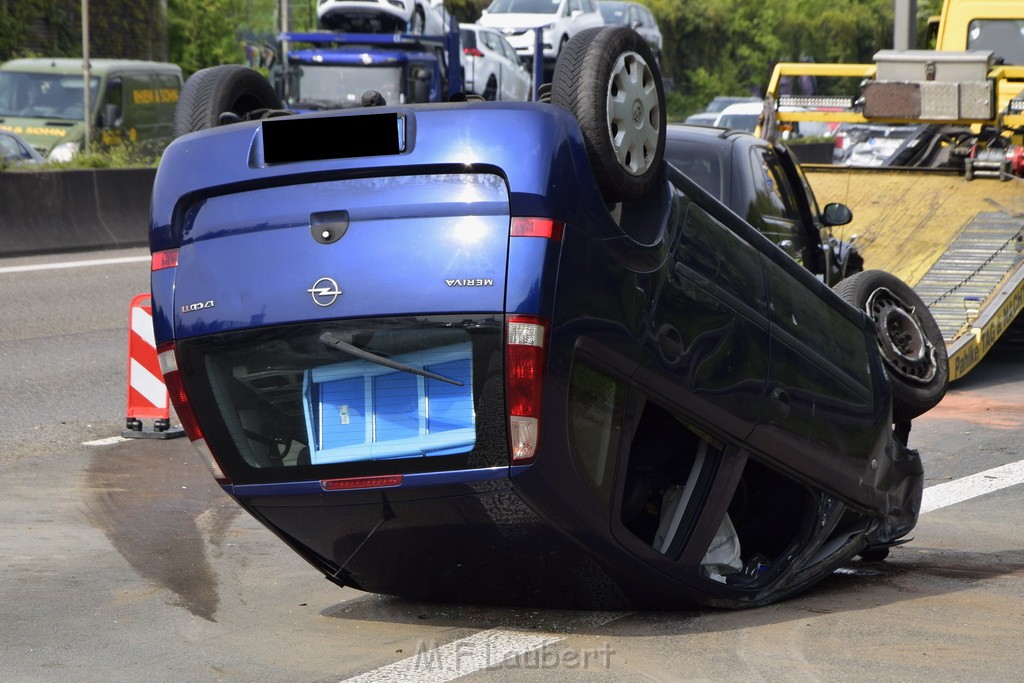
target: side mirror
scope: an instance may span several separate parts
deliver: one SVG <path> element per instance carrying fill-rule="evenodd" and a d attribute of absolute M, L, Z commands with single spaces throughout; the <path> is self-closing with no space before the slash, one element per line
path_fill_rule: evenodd
<path fill-rule="evenodd" d="M 120 122 L 120 107 L 116 104 L 112 103 L 108 103 L 103 105 L 101 110 L 99 123 L 101 128 L 113 128 L 119 126 Z"/>
<path fill-rule="evenodd" d="M 823 223 L 827 226 L 838 226 L 845 225 L 851 222 L 853 217 L 851 210 L 845 204 L 839 203 L 828 203 L 825 207 L 821 217 Z"/>
<path fill-rule="evenodd" d="M 583 13 L 583 11 L 579 9 L 575 9 L 571 11 L 570 16 L 571 18 L 575 18 L 581 16 Z"/>

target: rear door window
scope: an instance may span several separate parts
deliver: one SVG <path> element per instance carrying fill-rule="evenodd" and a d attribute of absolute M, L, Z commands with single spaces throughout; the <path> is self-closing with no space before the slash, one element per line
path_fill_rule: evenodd
<path fill-rule="evenodd" d="M 808 240 L 802 223 L 800 209 L 796 194 L 779 160 L 770 148 L 753 148 L 750 153 L 756 192 L 755 204 L 748 215 L 748 220 L 793 258 L 803 264 L 807 256 Z"/>
<path fill-rule="evenodd" d="M 508 464 L 501 365 L 502 321 L 492 316 L 433 316 L 322 322 L 231 333 L 178 342 L 183 376 L 196 408 L 207 443 L 234 484 L 491 467 Z"/>

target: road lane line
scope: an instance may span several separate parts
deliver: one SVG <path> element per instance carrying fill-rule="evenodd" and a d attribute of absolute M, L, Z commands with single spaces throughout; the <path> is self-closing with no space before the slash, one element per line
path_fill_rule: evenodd
<path fill-rule="evenodd" d="M 100 446 L 111 445 L 127 441 L 126 438 L 119 436 L 115 436 L 81 443 L 84 446 Z"/>
<path fill-rule="evenodd" d="M 562 653 L 548 648 L 563 640 L 576 628 L 601 626 L 626 616 L 632 612 L 593 612 L 574 618 L 565 628 L 565 633 L 556 634 L 539 631 L 526 631 L 503 629 L 489 629 L 441 646 L 435 643 L 420 641 L 415 655 L 386 666 L 344 680 L 343 683 L 444 683 L 490 668 L 556 669 L 566 658 L 570 658 L 574 668 L 608 671 L 613 652 L 607 643 L 598 648 Z"/>
<path fill-rule="evenodd" d="M 1011 463 L 952 481 L 928 487 L 924 491 L 920 513 L 924 513 L 945 507 L 1012 486 L 1024 483 L 1024 461 Z"/>
<path fill-rule="evenodd" d="M 29 265 L 0 267 L 0 274 L 53 270 L 132 263 L 138 263 L 150 261 L 151 257 L 147 256 L 123 257 L 63 262 L 55 262 Z"/>

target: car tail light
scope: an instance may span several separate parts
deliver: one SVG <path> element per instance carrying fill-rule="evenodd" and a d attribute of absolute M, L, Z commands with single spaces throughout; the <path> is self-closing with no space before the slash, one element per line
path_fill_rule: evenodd
<path fill-rule="evenodd" d="M 386 475 L 348 478 L 321 480 L 321 488 L 325 491 L 350 490 L 357 489 L 372 488 L 395 487 L 401 485 L 404 475 Z"/>
<path fill-rule="evenodd" d="M 468 47 L 463 49 L 464 55 L 475 57 L 484 57 L 484 55 L 478 48 L 474 47 Z"/>
<path fill-rule="evenodd" d="M 151 271 L 156 271 L 164 269 L 177 267 L 178 263 L 179 249 L 171 249 L 152 253 L 151 261 Z"/>
<path fill-rule="evenodd" d="M 564 223 L 550 218 L 526 217 L 513 217 L 511 223 L 510 236 L 515 237 L 540 237 L 550 239 L 561 242 L 564 230 Z"/>
<path fill-rule="evenodd" d="M 535 458 L 539 441 L 543 373 L 546 360 L 546 347 L 549 323 L 545 320 L 534 316 L 511 316 L 507 323 L 506 355 L 507 369 L 506 379 L 510 436 L 511 465 L 529 464 Z"/>
<path fill-rule="evenodd" d="M 158 359 L 171 402 L 174 406 L 177 415 L 188 437 L 211 471 L 217 482 L 223 485 L 231 483 L 217 462 L 214 455 L 207 445 L 203 434 L 182 382 L 177 359 L 175 345 L 172 341 L 157 345 Z"/>

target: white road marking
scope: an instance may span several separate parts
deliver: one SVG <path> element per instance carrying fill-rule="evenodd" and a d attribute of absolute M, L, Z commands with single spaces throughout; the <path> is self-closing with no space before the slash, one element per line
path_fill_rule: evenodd
<path fill-rule="evenodd" d="M 443 683 L 484 670 L 503 666 L 536 669 L 556 669 L 561 664 L 585 670 L 607 670 L 614 652 L 607 644 L 588 650 L 561 652 L 548 648 L 565 639 L 567 633 L 547 633 L 540 631 L 522 631 L 503 629 L 489 629 L 441 646 L 421 641 L 416 654 L 400 661 L 348 679 L 344 679 L 344 683 L 389 683 L 405 681 L 419 683 Z M 630 612 L 593 612 L 573 618 L 567 629 L 601 626 L 626 616 Z"/>
<path fill-rule="evenodd" d="M 84 446 L 102 446 L 111 445 L 127 441 L 126 438 L 119 436 L 114 436 L 92 441 L 84 442 L 81 444 Z"/>
<path fill-rule="evenodd" d="M 145 256 L 123 257 L 77 261 L 43 263 L 29 265 L 0 267 L 0 274 L 67 269 L 74 268 L 146 262 L 151 260 L 150 255 Z"/>
<path fill-rule="evenodd" d="M 1012 486 L 1024 483 L 1024 461 L 1017 461 L 956 480 L 928 487 L 924 491 L 921 509 L 921 514 L 945 507 Z"/>

